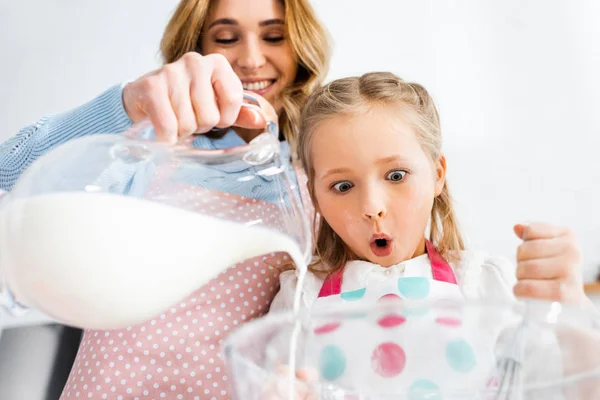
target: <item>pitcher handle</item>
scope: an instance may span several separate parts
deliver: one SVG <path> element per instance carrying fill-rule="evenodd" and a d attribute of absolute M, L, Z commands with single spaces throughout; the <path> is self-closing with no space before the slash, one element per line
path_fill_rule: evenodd
<path fill-rule="evenodd" d="M 277 120 L 272 120 L 268 118 L 261 106 L 257 97 L 250 92 L 244 91 L 242 107 L 253 108 L 259 111 L 265 120 L 266 122 L 265 131 L 273 135 L 277 138 L 279 134 L 279 129 Z M 144 120 L 135 123 L 123 133 L 123 135 L 133 139 L 151 139 L 149 136 L 149 131 L 152 126 L 151 120 L 144 119 Z M 191 147 L 191 143 L 197 134 L 194 134 L 187 138 L 179 140 L 175 146 L 178 147 L 180 146 Z M 220 131 L 230 128 L 212 128 L 211 131 Z"/>

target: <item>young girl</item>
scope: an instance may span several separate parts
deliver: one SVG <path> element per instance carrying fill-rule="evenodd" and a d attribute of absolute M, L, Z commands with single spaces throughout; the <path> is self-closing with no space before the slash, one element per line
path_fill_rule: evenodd
<path fill-rule="evenodd" d="M 454 212 L 446 178 L 447 162 L 441 151 L 441 132 L 437 110 L 427 91 L 420 85 L 406 82 L 390 73 L 370 73 L 362 76 L 336 80 L 317 91 L 309 98 L 302 115 L 299 157 L 308 178 L 307 188 L 318 215 L 316 246 L 317 262 L 311 267 L 302 291 L 303 306 L 319 310 L 344 303 L 373 304 L 383 298 L 393 297 L 408 300 L 451 298 L 513 300 L 515 295 L 590 305 L 584 294 L 579 276 L 579 254 L 575 240 L 569 230 L 544 224 L 517 225 L 514 232 L 524 241 L 518 249 L 517 270 L 504 259 L 465 249 Z M 271 307 L 272 311 L 292 308 L 297 279 L 296 271 L 287 271 L 280 276 L 281 288 Z M 320 371 L 323 379 L 332 380 L 340 379 L 343 367 Z M 379 365 L 378 377 L 395 372 Z M 455 372 L 464 373 L 464 365 L 459 363 Z M 363 374 L 373 373 L 367 367 Z"/>

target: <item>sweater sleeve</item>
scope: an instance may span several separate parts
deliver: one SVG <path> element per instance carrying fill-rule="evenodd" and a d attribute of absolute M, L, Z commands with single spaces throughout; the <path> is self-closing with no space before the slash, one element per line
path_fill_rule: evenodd
<path fill-rule="evenodd" d="M 91 101 L 74 109 L 58 114 L 46 116 L 36 122 L 21 129 L 17 134 L 0 145 L 0 189 L 10 191 L 24 170 L 39 157 L 55 147 L 72 139 L 98 133 L 121 133 L 133 124 L 125 111 L 122 101 L 122 85 L 118 84 L 112 87 Z"/>

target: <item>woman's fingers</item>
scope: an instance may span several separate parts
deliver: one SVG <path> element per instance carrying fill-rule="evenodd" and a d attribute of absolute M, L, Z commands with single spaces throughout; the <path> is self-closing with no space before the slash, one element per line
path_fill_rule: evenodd
<path fill-rule="evenodd" d="M 205 133 L 216 127 L 224 128 L 235 125 L 246 129 L 260 129 L 266 126 L 265 114 L 269 120 L 276 120 L 277 116 L 273 108 L 261 97 L 256 95 L 262 107 L 250 106 L 243 106 L 243 88 L 241 82 L 226 59 L 217 53 L 206 56 L 191 52 L 175 62 L 164 66 L 126 85 L 123 91 L 123 102 L 125 110 L 134 123 L 148 118 L 155 128 L 158 139 L 172 142 L 196 133 Z"/>

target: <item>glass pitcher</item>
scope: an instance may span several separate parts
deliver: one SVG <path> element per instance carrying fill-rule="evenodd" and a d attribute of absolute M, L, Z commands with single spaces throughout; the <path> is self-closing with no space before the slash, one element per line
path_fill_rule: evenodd
<path fill-rule="evenodd" d="M 308 220 L 304 214 L 295 176 L 285 143 L 279 142 L 277 122 L 266 118 L 266 129 L 246 145 L 221 149 L 199 149 L 193 147 L 195 140 L 207 140 L 201 135 L 174 145 L 153 141 L 153 127 L 147 122 L 135 125 L 124 134 L 99 134 L 72 140 L 52 150 L 34 162 L 23 174 L 0 208 L 0 279 L 8 308 L 17 309 L 21 303 L 37 309 L 66 324 L 84 328 L 103 329 L 126 327 L 151 318 L 204 284 L 235 263 L 272 252 L 287 252 L 297 265 L 309 260 L 311 246 Z M 245 94 L 243 107 L 261 107 L 254 96 Z"/>

